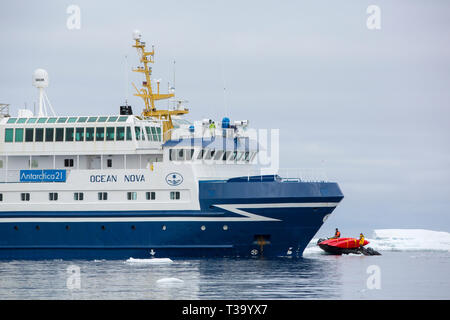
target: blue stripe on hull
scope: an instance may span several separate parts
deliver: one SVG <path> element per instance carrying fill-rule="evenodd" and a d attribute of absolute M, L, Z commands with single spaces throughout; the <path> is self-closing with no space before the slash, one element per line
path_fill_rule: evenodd
<path fill-rule="evenodd" d="M 201 211 L 117 212 L 92 212 L 82 214 L 93 218 L 118 217 L 128 218 L 148 216 L 171 217 L 211 217 L 206 221 L 168 221 L 76 222 L 72 221 L 58 222 L 57 217 L 81 217 L 77 214 L 68 212 L 43 212 L 1 213 L 1 217 L 14 217 L 17 221 L 0 223 L 0 259 L 109 259 L 150 258 L 152 249 L 156 257 L 231 256 L 249 257 L 256 252 L 265 256 L 300 256 L 307 245 L 322 225 L 324 217 L 334 211 L 334 206 L 283 207 L 279 208 L 269 205 L 280 203 L 291 204 L 318 202 L 339 202 L 343 196 L 336 184 L 298 183 L 285 184 L 276 182 L 246 183 L 211 183 L 200 183 L 200 199 Z M 250 219 L 237 221 L 214 221 L 226 217 L 239 217 L 235 212 L 228 212 L 214 205 L 242 203 L 246 213 L 278 220 L 274 221 L 254 221 Z M 51 217 L 56 219 L 51 222 L 23 222 L 19 220 L 26 216 L 31 217 Z M 246 208 L 244 204 L 268 204 L 268 207 Z M 259 241 L 262 235 L 264 242 Z M 200 229 L 205 225 L 205 230 Z"/>

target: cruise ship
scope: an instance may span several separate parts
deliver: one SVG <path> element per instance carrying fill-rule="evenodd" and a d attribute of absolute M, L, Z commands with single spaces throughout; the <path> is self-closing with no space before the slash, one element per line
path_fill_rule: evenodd
<path fill-rule="evenodd" d="M 150 64 L 154 63 L 154 48 L 148 52 L 139 32 L 133 32 L 133 47 L 138 50 L 140 65 L 132 70 L 143 75 L 144 79 L 134 95 L 143 99 L 143 112 L 134 116 L 130 105 L 122 106 L 110 114 L 81 116 L 51 116 L 43 109 L 41 93 L 38 115 L 23 111 L 16 117 L 3 113 L 0 117 L 0 259 L 116 259 L 166 257 L 256 257 L 301 256 L 304 249 L 344 196 L 337 183 L 320 178 L 306 178 L 281 175 L 279 170 L 269 173 L 261 169 L 257 158 L 263 147 L 251 136 L 248 121 L 231 120 L 227 117 L 217 121 L 208 119 L 192 122 L 185 118 L 189 111 L 180 103 L 164 110 L 157 108 L 156 101 L 174 98 L 174 92 L 160 93 L 159 81 L 152 87 Z M 39 69 L 34 80 L 42 90 L 48 80 L 46 73 Z"/>

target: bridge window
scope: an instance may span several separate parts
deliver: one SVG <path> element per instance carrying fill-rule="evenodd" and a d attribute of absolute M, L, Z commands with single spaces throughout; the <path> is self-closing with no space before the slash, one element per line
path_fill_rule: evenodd
<path fill-rule="evenodd" d="M 205 149 L 201 149 L 197 157 L 198 161 L 199 160 L 203 159 L 205 153 Z"/>
<path fill-rule="evenodd" d="M 67 119 L 67 117 L 60 117 L 59 119 L 58 117 L 57 123 L 66 123 Z"/>
<path fill-rule="evenodd" d="M 49 118 L 47 122 L 48 123 L 56 123 L 57 118 Z"/>
<path fill-rule="evenodd" d="M 106 130 L 106 141 L 114 141 L 115 129 L 115 127 L 107 127 Z"/>
<path fill-rule="evenodd" d="M 104 141 L 105 136 L 104 131 L 105 133 L 105 128 L 103 127 L 97 127 L 96 130 L 96 136 L 95 140 L 98 141 Z"/>
<path fill-rule="evenodd" d="M 49 118 L 39 118 L 37 122 L 38 123 L 46 123 L 48 119 Z"/>
<path fill-rule="evenodd" d="M 37 118 L 29 118 L 27 122 L 29 124 L 37 123 L 36 122 Z"/>
<path fill-rule="evenodd" d="M 108 117 L 99 117 L 97 122 L 106 122 L 106 121 Z"/>
<path fill-rule="evenodd" d="M 117 127 L 116 130 L 116 141 L 124 141 L 125 135 L 125 127 Z"/>
<path fill-rule="evenodd" d="M 25 141 L 28 142 L 33 142 L 34 138 L 34 129 L 32 128 L 27 128 L 25 132 Z"/>
<path fill-rule="evenodd" d="M 147 141 L 152 141 L 153 139 L 151 131 L 151 128 L 147 126 L 145 127 L 146 133 Z"/>
<path fill-rule="evenodd" d="M 88 117 L 79 117 L 77 122 L 80 123 L 85 123 L 87 121 Z"/>
<path fill-rule="evenodd" d="M 95 128 L 93 127 L 87 127 L 86 130 L 86 141 L 94 141 L 94 132 Z"/>
<path fill-rule="evenodd" d="M 65 131 L 65 141 L 70 141 L 71 143 L 74 139 L 74 128 L 66 128 Z"/>
<path fill-rule="evenodd" d="M 10 128 L 6 128 L 8 129 L 5 129 L 5 142 L 13 142 L 14 129 Z"/>
<path fill-rule="evenodd" d="M 136 140 L 141 140 L 141 127 L 137 126 L 135 126 L 135 130 Z"/>
<path fill-rule="evenodd" d="M 48 142 L 53 142 L 54 138 L 54 128 L 46 128 L 45 131 L 45 141 Z"/>
<path fill-rule="evenodd" d="M 76 117 L 70 117 L 67 122 L 68 123 L 75 123 L 77 119 Z"/>
<path fill-rule="evenodd" d="M 44 129 L 42 128 L 36 128 L 35 131 L 35 141 L 38 142 L 42 142 L 44 137 L 43 136 Z"/>
<path fill-rule="evenodd" d="M 7 122 L 8 123 L 16 123 L 17 119 L 18 118 L 9 118 Z"/>
<path fill-rule="evenodd" d="M 62 141 L 63 141 L 64 135 L 64 128 L 55 128 L 55 141 L 59 142 Z"/>
<path fill-rule="evenodd" d="M 26 122 L 28 118 L 19 118 L 17 122 L 19 124 L 26 123 Z"/>
<path fill-rule="evenodd" d="M 89 117 L 87 122 L 96 122 L 98 118 L 99 117 Z"/>
<path fill-rule="evenodd" d="M 223 153 L 224 152 L 220 150 L 218 151 L 217 151 L 215 155 L 214 160 L 219 160 L 221 157 Z"/>
<path fill-rule="evenodd" d="M 131 129 L 130 127 L 126 127 L 126 139 L 127 141 L 131 141 L 132 140 L 132 136 Z"/>
<path fill-rule="evenodd" d="M 118 118 L 117 116 L 110 116 L 108 120 L 108 122 L 116 122 Z"/>
<path fill-rule="evenodd" d="M 75 139 L 76 141 L 80 141 L 83 142 L 84 140 L 84 129 L 86 128 L 76 128 L 76 132 Z"/>

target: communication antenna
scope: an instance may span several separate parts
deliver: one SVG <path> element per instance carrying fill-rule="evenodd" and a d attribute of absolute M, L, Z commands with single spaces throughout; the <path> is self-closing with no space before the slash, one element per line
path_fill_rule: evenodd
<path fill-rule="evenodd" d="M 127 55 L 124 56 L 125 62 L 125 80 L 126 78 L 125 87 L 125 104 L 127 107 L 128 103 L 127 104 L 128 96 L 128 62 Z"/>
<path fill-rule="evenodd" d="M 39 95 L 39 111 L 38 116 L 43 117 L 47 116 L 47 106 L 49 107 L 54 117 L 55 113 L 44 89 L 48 87 L 49 83 L 49 79 L 47 71 L 43 69 L 36 69 L 33 74 L 32 81 L 33 86 L 38 87 Z"/>

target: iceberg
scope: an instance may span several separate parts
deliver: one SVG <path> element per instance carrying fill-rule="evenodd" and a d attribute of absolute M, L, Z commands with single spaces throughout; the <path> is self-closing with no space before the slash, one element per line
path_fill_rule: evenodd
<path fill-rule="evenodd" d="M 373 233 L 373 239 L 368 239 L 370 242 L 369 246 L 370 246 L 377 250 L 406 251 L 450 251 L 450 233 L 446 232 L 421 229 L 376 229 Z"/>
<path fill-rule="evenodd" d="M 132 258 L 130 257 L 127 261 L 126 259 L 126 263 L 135 264 L 169 264 L 174 262 L 169 258 L 158 258 L 142 259 L 138 259 Z"/>

